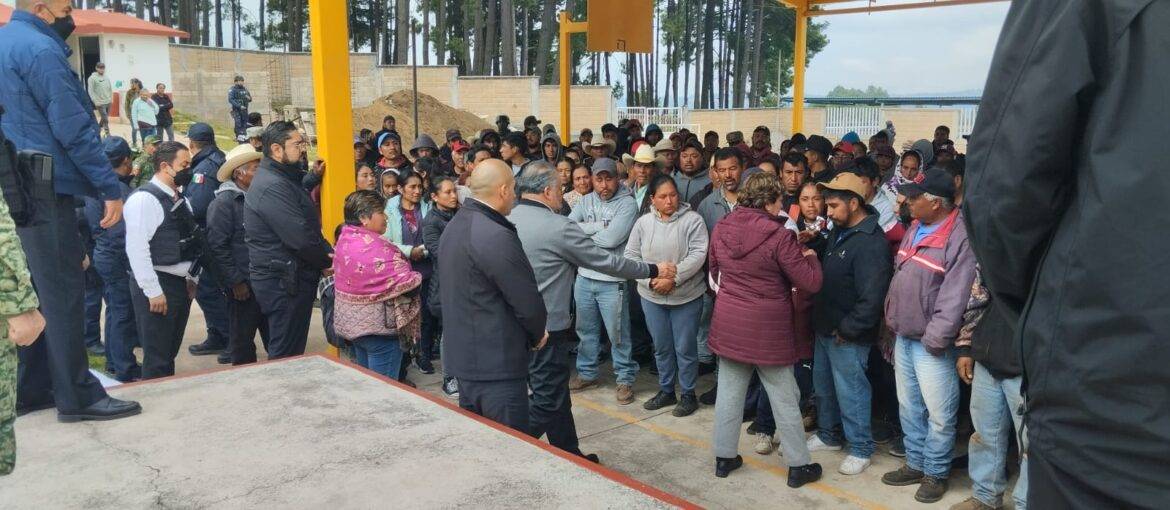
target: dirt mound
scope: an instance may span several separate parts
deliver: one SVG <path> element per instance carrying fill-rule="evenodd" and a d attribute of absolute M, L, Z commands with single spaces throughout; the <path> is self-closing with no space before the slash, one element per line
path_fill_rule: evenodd
<path fill-rule="evenodd" d="M 478 134 L 480 130 L 492 127 L 489 123 L 472 113 L 451 107 L 431 96 L 420 92 L 418 96 L 418 115 L 420 124 L 419 133 L 430 134 L 440 147 L 445 141 L 444 135 L 449 128 L 458 128 L 466 139 L 470 140 Z M 414 126 L 413 95 L 411 90 L 400 90 L 388 96 L 376 99 L 371 105 L 354 110 L 354 121 L 355 129 L 368 128 L 377 131 L 381 129 L 382 119 L 387 115 L 393 115 L 396 120 L 396 129 L 402 135 L 404 149 L 408 149 L 413 143 Z"/>

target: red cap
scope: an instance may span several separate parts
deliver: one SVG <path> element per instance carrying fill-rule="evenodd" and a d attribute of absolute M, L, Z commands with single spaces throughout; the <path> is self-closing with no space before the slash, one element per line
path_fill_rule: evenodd
<path fill-rule="evenodd" d="M 461 139 L 456 139 L 451 142 L 451 149 L 453 153 L 458 152 L 469 150 L 471 146 L 465 141 Z"/>
<path fill-rule="evenodd" d="M 854 148 L 852 143 L 843 141 L 837 143 L 834 147 L 834 152 L 839 151 L 843 151 L 849 153 L 854 153 Z"/>

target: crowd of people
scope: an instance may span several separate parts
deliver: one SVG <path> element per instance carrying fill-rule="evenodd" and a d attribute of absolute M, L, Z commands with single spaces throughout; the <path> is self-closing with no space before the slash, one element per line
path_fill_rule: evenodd
<path fill-rule="evenodd" d="M 448 129 L 441 146 L 424 133 L 406 149 L 393 117 L 354 136 L 355 168 L 327 167 L 330 172 L 354 172 L 355 190 L 344 199 L 344 224 L 321 226 L 320 186 L 327 165 L 307 159 L 311 141 L 292 123 L 277 120 L 261 127 L 240 76 L 229 94 L 238 146 L 222 152 L 211 127 L 197 122 L 186 131 L 189 144 L 162 140 L 165 89 L 126 95 L 133 126 L 142 137 L 143 154 L 133 158 L 132 141 L 108 134 L 109 85 L 100 66 L 86 94 L 64 58 L 71 27 L 68 2 L 25 2 L 0 33 L 0 65 L 20 78 L 0 77 L 0 98 L 11 98 L 0 125 L 15 147 L 40 150 L 53 158 L 52 179 L 31 183 L 28 196 L 5 191 L 14 213 L 0 200 L 0 304 L 11 342 L 0 342 L 0 402 L 14 402 L 0 409 L 0 475 L 16 463 L 11 415 L 55 407 L 62 422 L 117 419 L 142 412 L 138 403 L 111 398 L 85 367 L 85 270 L 94 269 L 105 306 L 107 371 L 122 382 L 173 375 L 192 301 L 197 300 L 208 322 L 208 339 L 190 347 L 191 354 L 219 354 L 221 363 L 255 363 L 257 332 L 270 360 L 304 353 L 315 303 L 319 301 L 327 339 L 355 363 L 408 385 L 408 372 L 443 373 L 443 390 L 462 407 L 598 463 L 599 457 L 581 451 L 571 409 L 571 393 L 605 386 L 604 361 L 612 361 L 614 401 L 687 418 L 705 405 L 714 407 L 714 476 L 727 477 L 744 463 L 738 449 L 744 419 L 760 456 L 779 450 L 794 489 L 822 478 L 812 452 L 845 450 L 838 472 L 852 477 L 864 473 L 880 450 L 906 461 L 880 479 L 889 486 L 918 486 L 914 499 L 928 504 L 944 497 L 953 468 L 966 465 L 974 493 L 954 509 L 1002 507 L 1010 472 L 1019 472 L 1012 494 L 1017 509 L 1028 503 L 1028 436 L 1023 432 L 1022 366 L 1012 327 L 995 310 L 1024 302 L 999 303 L 976 262 L 963 211 L 966 162 L 943 125 L 928 139 L 898 144 L 893 124 L 867 138 L 849 132 L 838 141 L 796 133 L 776 146 L 766 125 L 744 133 L 669 133 L 633 118 L 582 131 L 574 142 L 530 115 L 516 131 L 507 116 L 472 136 Z M 658 381 L 654 395 L 639 395 L 634 387 L 644 365 Z M 716 383 L 702 392 L 700 378 L 712 372 Z M 955 448 L 970 433 L 966 457 Z M 24 221 L 30 200 L 38 221 Z M 323 227 L 335 230 L 334 244 L 321 235 Z M 1049 486 L 1062 478 L 1040 469 Z M 19 345 L 19 381 L 12 345 Z"/>

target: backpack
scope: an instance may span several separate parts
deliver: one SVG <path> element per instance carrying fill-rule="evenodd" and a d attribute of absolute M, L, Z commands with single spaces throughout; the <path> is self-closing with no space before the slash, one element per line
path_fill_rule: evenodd
<path fill-rule="evenodd" d="M 51 157 L 43 153 L 32 151 L 22 151 L 18 152 L 13 142 L 7 139 L 0 126 L 0 189 L 9 208 L 10 215 L 17 227 L 27 227 L 39 223 L 36 219 L 36 209 L 34 169 L 40 169 L 51 183 Z M 0 105 L 0 118 L 5 111 Z"/>

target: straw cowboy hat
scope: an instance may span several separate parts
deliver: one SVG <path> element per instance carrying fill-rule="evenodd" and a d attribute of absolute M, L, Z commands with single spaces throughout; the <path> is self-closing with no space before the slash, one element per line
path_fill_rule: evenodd
<path fill-rule="evenodd" d="M 595 139 L 590 145 L 590 147 L 605 147 L 607 155 L 611 157 L 613 156 L 616 149 L 616 143 L 612 140 L 602 138 L 600 139 Z"/>
<path fill-rule="evenodd" d="M 229 151 L 226 156 L 226 161 L 217 171 L 216 177 L 219 182 L 226 182 L 232 180 L 232 175 L 235 169 L 247 163 L 260 160 L 263 156 L 251 144 L 241 144 Z"/>
<path fill-rule="evenodd" d="M 622 155 L 622 161 L 627 168 L 632 168 L 635 163 L 654 164 L 657 169 L 662 169 L 664 162 L 661 158 L 656 158 L 654 149 L 648 144 L 641 144 L 638 148 L 633 156 L 627 155 Z"/>

